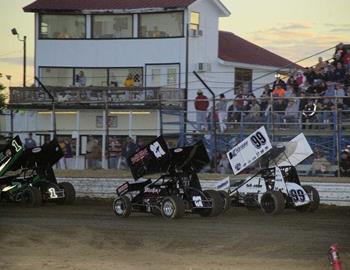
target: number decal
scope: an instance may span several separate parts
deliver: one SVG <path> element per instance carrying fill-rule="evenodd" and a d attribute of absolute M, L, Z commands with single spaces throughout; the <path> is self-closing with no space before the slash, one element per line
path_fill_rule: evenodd
<path fill-rule="evenodd" d="M 294 202 L 299 202 L 297 201 L 304 202 L 306 198 L 305 197 L 303 190 L 295 190 L 293 189 L 289 191 L 289 193 L 291 196 Z"/>
<path fill-rule="evenodd" d="M 159 143 L 160 142 L 154 142 L 151 146 L 150 144 L 150 149 L 156 157 L 157 158 L 159 158 L 166 154 L 165 151 L 164 151 Z"/>
<path fill-rule="evenodd" d="M 203 203 L 202 202 L 201 196 L 193 196 L 192 199 L 196 207 L 203 207 Z"/>
<path fill-rule="evenodd" d="M 14 147 L 16 152 L 18 152 L 23 148 L 19 145 L 18 144 L 14 139 L 12 142 L 12 146 Z"/>
<path fill-rule="evenodd" d="M 262 145 L 265 145 L 267 140 L 266 139 L 261 132 L 258 132 L 250 137 L 252 138 L 250 139 L 253 144 L 257 149 L 261 148 Z"/>
<path fill-rule="evenodd" d="M 54 188 L 49 188 L 48 191 L 50 194 L 50 198 L 58 198 L 58 197 Z"/>

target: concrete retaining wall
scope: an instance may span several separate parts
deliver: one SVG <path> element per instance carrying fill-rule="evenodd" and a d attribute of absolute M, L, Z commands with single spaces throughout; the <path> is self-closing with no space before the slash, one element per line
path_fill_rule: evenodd
<path fill-rule="evenodd" d="M 67 181 L 72 183 L 76 190 L 78 197 L 105 198 L 114 198 L 116 186 L 120 184 L 125 181 L 134 181 L 130 179 L 117 180 L 109 178 L 73 178 L 69 179 L 63 178 L 58 178 L 59 182 Z M 346 206 L 350 206 L 350 183 L 340 183 L 308 182 L 307 184 L 315 187 L 319 192 L 321 200 L 321 203 L 331 205 Z M 209 189 L 213 188 L 216 181 L 211 181 L 201 181 L 202 187 L 205 189 Z"/>

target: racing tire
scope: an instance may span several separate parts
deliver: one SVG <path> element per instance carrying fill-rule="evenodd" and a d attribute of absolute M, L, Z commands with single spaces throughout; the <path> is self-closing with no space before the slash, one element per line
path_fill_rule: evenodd
<path fill-rule="evenodd" d="M 28 186 L 28 187 L 24 192 L 24 200 L 23 202 L 29 207 L 37 207 L 41 205 L 42 203 L 42 198 L 40 190 L 37 188 L 32 186 Z"/>
<path fill-rule="evenodd" d="M 132 208 L 131 202 L 129 198 L 130 197 L 124 196 L 116 198 L 113 202 L 113 210 L 115 214 L 117 217 L 126 218 L 131 214 Z"/>
<path fill-rule="evenodd" d="M 319 206 L 320 202 L 320 199 L 318 191 L 312 186 L 308 185 L 307 185 L 302 186 L 302 187 L 308 195 L 311 201 L 309 204 L 297 207 L 296 208 L 297 211 L 302 212 L 313 212 L 317 210 Z"/>
<path fill-rule="evenodd" d="M 231 203 L 231 199 L 228 193 L 228 192 L 221 190 L 219 191 L 218 191 L 220 195 L 224 202 L 223 212 L 226 212 L 229 208 L 230 210 Z"/>
<path fill-rule="evenodd" d="M 282 213 L 285 208 L 285 200 L 282 193 L 278 191 L 267 191 L 262 195 L 260 203 L 260 206 L 262 210 L 265 214 L 273 215 L 277 215 L 281 213 Z"/>
<path fill-rule="evenodd" d="M 208 209 L 204 209 L 199 212 L 199 214 L 203 217 L 213 217 L 217 216 L 223 212 L 224 210 L 224 201 L 221 196 L 219 192 L 214 190 L 208 190 L 204 191 L 204 193 L 212 202 L 212 208 Z"/>
<path fill-rule="evenodd" d="M 63 182 L 58 184 L 58 186 L 64 190 L 65 197 L 63 198 L 57 199 L 57 204 L 61 205 L 65 204 L 66 205 L 72 205 L 74 202 L 76 198 L 76 193 L 74 187 L 71 183 L 67 182 Z"/>
<path fill-rule="evenodd" d="M 183 217 L 185 213 L 185 206 L 184 201 L 180 198 L 176 196 L 168 196 L 164 198 L 163 199 L 161 205 L 161 215 L 166 219 L 174 219 Z"/>

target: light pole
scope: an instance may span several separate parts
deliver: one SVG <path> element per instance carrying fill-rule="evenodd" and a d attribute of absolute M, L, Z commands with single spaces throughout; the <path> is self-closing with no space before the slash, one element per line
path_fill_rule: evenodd
<path fill-rule="evenodd" d="M 23 36 L 23 39 L 20 39 L 19 33 L 17 32 L 16 28 L 11 29 L 11 31 L 12 35 L 16 35 L 18 40 L 22 42 L 23 42 L 23 87 L 26 87 L 26 41 L 27 37 L 25 36 Z"/>

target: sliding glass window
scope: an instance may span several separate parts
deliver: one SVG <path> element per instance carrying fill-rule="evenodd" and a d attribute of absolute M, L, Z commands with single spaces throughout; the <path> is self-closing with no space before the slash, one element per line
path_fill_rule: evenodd
<path fill-rule="evenodd" d="M 132 38 L 133 34 L 133 24 L 132 19 L 133 19 L 132 15 L 94 15 L 92 18 L 92 37 L 95 39 L 109 39 L 128 38 Z"/>
<path fill-rule="evenodd" d="M 169 12 L 167 13 L 157 13 L 143 14 L 139 15 L 139 36 L 143 38 L 151 38 L 174 37 L 183 37 L 183 12 Z"/>
<path fill-rule="evenodd" d="M 63 68 L 45 67 L 41 67 L 40 70 L 40 78 L 44 85 L 51 86 L 60 86 L 65 87 L 72 86 L 73 84 L 73 68 Z"/>
<path fill-rule="evenodd" d="M 85 25 L 86 23 L 84 15 L 40 15 L 40 21 L 39 38 L 44 39 L 83 39 L 86 37 L 85 30 Z"/>

